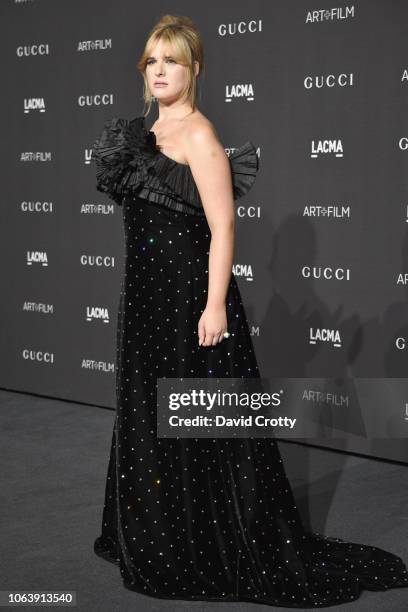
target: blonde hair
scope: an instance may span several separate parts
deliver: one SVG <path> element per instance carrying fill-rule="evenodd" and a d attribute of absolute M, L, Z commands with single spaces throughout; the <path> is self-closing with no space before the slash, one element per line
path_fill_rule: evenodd
<path fill-rule="evenodd" d="M 193 21 L 189 17 L 172 15 L 167 14 L 163 16 L 150 32 L 143 52 L 137 66 L 143 77 L 144 81 L 143 97 L 145 105 L 145 115 L 149 114 L 152 104 L 153 96 L 148 86 L 145 70 L 146 70 L 147 60 L 151 55 L 152 50 L 159 40 L 168 43 L 172 50 L 172 54 L 175 60 L 180 64 L 188 67 L 188 83 L 181 95 L 188 101 L 194 111 L 196 108 L 198 79 L 195 75 L 195 60 L 199 65 L 199 76 L 201 76 L 204 66 L 204 55 L 201 37 Z"/>

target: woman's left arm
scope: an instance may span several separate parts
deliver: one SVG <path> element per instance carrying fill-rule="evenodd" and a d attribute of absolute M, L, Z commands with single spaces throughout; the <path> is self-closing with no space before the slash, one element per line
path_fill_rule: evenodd
<path fill-rule="evenodd" d="M 235 224 L 235 214 L 230 161 L 210 122 L 209 125 L 191 126 L 184 137 L 184 152 L 200 195 L 207 221 L 211 231 L 211 239 L 208 264 L 209 276 L 206 308 L 202 314 L 198 326 L 199 345 L 210 346 L 222 341 L 224 332 L 227 331 L 226 302 L 226 297 L 231 277 L 234 252 Z"/>

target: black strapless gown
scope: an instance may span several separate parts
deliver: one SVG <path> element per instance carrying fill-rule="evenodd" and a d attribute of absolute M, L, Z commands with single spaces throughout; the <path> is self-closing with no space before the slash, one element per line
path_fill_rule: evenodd
<path fill-rule="evenodd" d="M 227 296 L 227 315 L 230 337 L 214 347 L 198 347 L 197 323 L 206 303 L 210 230 L 189 168 L 163 155 L 156 147 L 154 134 L 146 129 L 143 116 L 130 121 L 115 117 L 106 123 L 92 150 L 97 169 L 97 187 L 122 207 L 126 248 L 126 257 L 120 298 L 117 333 L 117 405 L 108 470 L 101 531 L 93 546 L 97 555 L 119 566 L 124 587 L 147 595 L 178 600 L 247 601 L 294 608 L 326 607 L 357 599 L 362 589 L 379 590 L 408 586 L 407 568 L 398 556 L 378 548 L 305 531 L 300 517 L 275 439 L 157 439 L 156 434 L 156 377 L 260 377 L 239 288 L 232 273 Z M 246 193 L 255 180 L 258 164 L 255 147 L 248 141 L 230 156 L 235 199 Z"/>

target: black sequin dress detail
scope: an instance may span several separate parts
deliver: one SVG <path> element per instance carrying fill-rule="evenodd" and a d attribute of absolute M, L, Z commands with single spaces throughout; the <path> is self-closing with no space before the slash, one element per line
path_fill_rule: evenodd
<path fill-rule="evenodd" d="M 92 158 L 96 164 L 97 188 L 122 207 L 125 244 L 125 262 L 118 312 L 116 380 L 117 406 L 108 469 L 101 532 L 93 547 L 97 555 L 119 566 L 124 587 L 148 595 L 176 600 L 247 601 L 294 608 L 326 607 L 357 599 L 362 589 L 379 590 L 408 586 L 407 570 L 400 557 L 376 547 L 348 542 L 304 529 L 275 439 L 157 439 L 156 434 L 156 377 L 260 377 L 241 295 L 232 273 L 226 300 L 229 337 L 214 347 L 198 346 L 197 323 L 206 305 L 210 233 L 199 194 L 189 166 L 176 162 L 158 150 L 154 133 L 146 129 L 144 116 L 129 120 L 114 117 L 107 121 L 93 147 Z M 235 200 L 247 193 L 257 177 L 258 159 L 254 145 L 248 141 L 229 156 Z"/>

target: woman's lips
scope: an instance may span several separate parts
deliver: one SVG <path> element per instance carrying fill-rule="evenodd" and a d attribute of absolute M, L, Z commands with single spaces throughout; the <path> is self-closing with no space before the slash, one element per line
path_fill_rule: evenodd
<path fill-rule="evenodd" d="M 155 83 L 154 86 L 157 87 L 164 87 L 168 85 L 165 83 Z"/>

